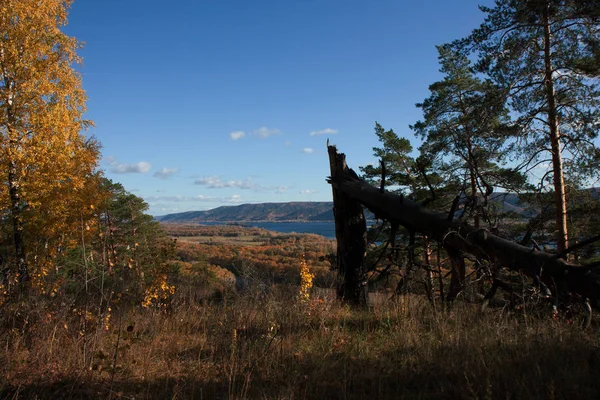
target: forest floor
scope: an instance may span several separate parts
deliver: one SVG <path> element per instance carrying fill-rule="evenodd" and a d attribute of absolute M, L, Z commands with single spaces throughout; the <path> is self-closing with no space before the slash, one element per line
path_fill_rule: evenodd
<path fill-rule="evenodd" d="M 0 399 L 83 399 L 87 398 L 122 399 L 531 399 L 597 399 L 600 395 L 600 338 L 597 325 L 588 331 L 561 321 L 520 312 L 512 314 L 500 309 L 481 312 L 476 305 L 456 304 L 451 310 L 437 311 L 420 296 L 407 296 L 391 301 L 378 301 L 370 310 L 354 310 L 340 303 L 326 290 L 306 301 L 299 300 L 292 286 L 273 288 L 267 293 L 257 290 L 202 304 L 182 304 L 171 310 L 133 309 L 113 316 L 108 327 L 103 321 L 81 325 L 68 308 L 52 315 L 13 316 L 3 321 L 13 323 L 12 330 L 4 328 L 0 336 L 2 348 Z"/>

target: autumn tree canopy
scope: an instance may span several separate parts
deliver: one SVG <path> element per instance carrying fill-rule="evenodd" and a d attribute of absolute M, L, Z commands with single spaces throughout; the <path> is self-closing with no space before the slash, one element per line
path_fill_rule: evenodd
<path fill-rule="evenodd" d="M 75 231 L 74 224 L 85 225 L 86 214 L 83 210 L 90 205 L 90 192 L 98 187 L 94 171 L 99 155 L 99 145 L 95 140 L 81 134 L 92 123 L 84 119 L 86 96 L 82 87 L 81 76 L 72 66 L 82 61 L 76 51 L 82 46 L 77 40 L 64 34 L 61 29 L 67 22 L 67 14 L 72 0 L 0 0 L 0 177 L 0 207 L 5 228 L 10 225 L 2 240 L 13 266 L 10 270 L 21 282 L 29 280 L 31 262 L 41 260 L 41 252 L 48 253 L 67 244 L 69 234 Z M 33 251 L 40 254 L 30 256 Z"/>

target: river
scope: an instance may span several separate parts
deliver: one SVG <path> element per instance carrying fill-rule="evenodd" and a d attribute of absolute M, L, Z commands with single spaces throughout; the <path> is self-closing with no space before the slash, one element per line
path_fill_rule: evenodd
<path fill-rule="evenodd" d="M 241 225 L 255 227 L 277 232 L 286 233 L 311 233 L 320 235 L 330 239 L 335 239 L 335 225 L 333 221 L 327 222 L 261 222 L 245 221 L 238 223 Z M 201 225 L 224 225 L 224 222 L 202 222 Z"/>

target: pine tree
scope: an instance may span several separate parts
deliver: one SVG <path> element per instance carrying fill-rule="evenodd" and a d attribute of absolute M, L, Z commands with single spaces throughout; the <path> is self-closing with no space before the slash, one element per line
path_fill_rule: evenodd
<path fill-rule="evenodd" d="M 599 152 L 592 142 L 598 135 L 598 124 L 600 120 L 598 109 L 600 93 L 597 82 L 576 65 L 589 58 L 600 39 L 597 6 L 589 7 L 582 0 L 497 0 L 494 8 L 480 7 L 487 15 L 484 22 L 467 39 L 457 43 L 461 47 L 471 48 L 479 54 L 478 70 L 488 74 L 494 83 L 507 92 L 511 114 L 516 118 L 515 126 L 520 133 L 512 145 L 512 154 L 521 159 L 524 170 L 529 171 L 540 164 L 549 163 L 550 168 L 547 174 L 541 179 L 540 186 L 544 186 L 547 178 L 551 178 L 550 185 L 554 193 L 557 251 L 561 254 L 568 246 L 566 173 L 571 180 L 588 178 L 597 174 Z"/>
<path fill-rule="evenodd" d="M 413 167 L 414 161 L 410 153 L 414 150 L 408 139 L 399 137 L 393 130 L 386 130 L 376 121 L 375 130 L 375 134 L 383 147 L 373 147 L 373 155 L 382 162 L 378 166 L 368 165 L 360 168 L 364 175 L 364 177 L 372 183 L 378 182 L 384 174 L 385 178 L 384 186 L 391 186 L 396 187 L 396 190 L 402 190 L 411 189 L 413 178 Z M 382 170 L 382 164 L 384 167 L 385 171 Z"/>
<path fill-rule="evenodd" d="M 466 195 L 469 214 L 473 219 L 473 226 L 479 229 L 481 216 L 486 214 L 485 206 L 495 187 L 511 191 L 518 190 L 524 183 L 524 177 L 511 169 L 501 167 L 505 144 L 513 132 L 507 124 L 508 114 L 504 104 L 503 94 L 491 81 L 481 79 L 476 76 L 466 55 L 448 45 L 438 46 L 441 72 L 445 74 L 444 78 L 430 86 L 431 95 L 416 107 L 423 109 L 423 119 L 411 126 L 416 135 L 424 141 L 420 149 L 422 156 L 432 159 L 434 170 Z"/>

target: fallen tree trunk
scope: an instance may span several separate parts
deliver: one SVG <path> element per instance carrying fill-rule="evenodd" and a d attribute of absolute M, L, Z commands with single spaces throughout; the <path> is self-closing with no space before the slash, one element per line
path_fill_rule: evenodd
<path fill-rule="evenodd" d="M 397 194 L 382 191 L 363 181 L 354 174 L 345 174 L 341 176 L 333 176 L 327 179 L 333 188 L 360 202 L 369 209 L 378 217 L 404 226 L 454 249 L 463 251 L 499 264 L 511 270 L 519 271 L 533 278 L 542 280 L 555 293 L 574 293 L 597 302 L 600 298 L 600 275 L 597 269 L 572 264 L 558 258 L 553 254 L 543 252 L 528 248 L 506 239 L 494 235 L 484 229 L 476 229 L 466 224 L 447 219 L 447 215 L 427 209 L 416 203 Z"/>

